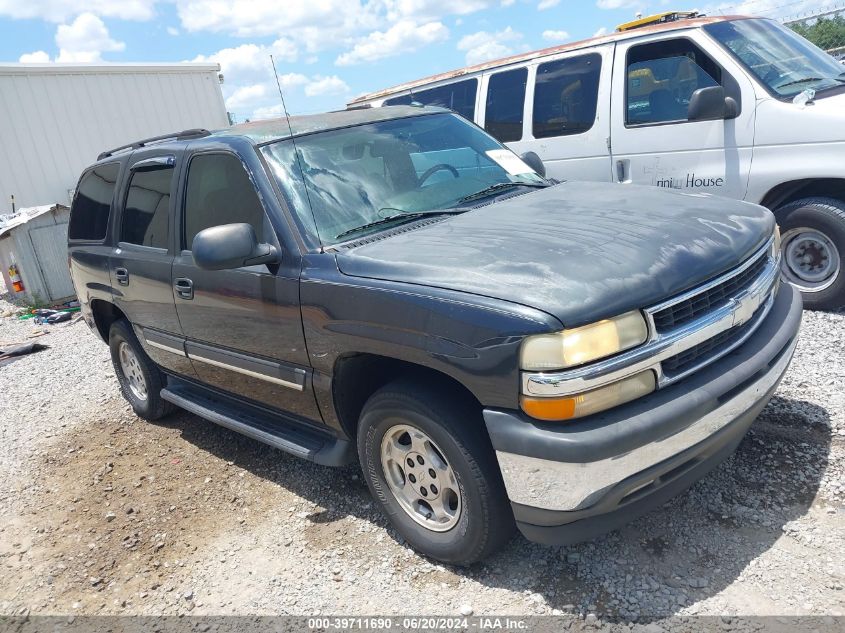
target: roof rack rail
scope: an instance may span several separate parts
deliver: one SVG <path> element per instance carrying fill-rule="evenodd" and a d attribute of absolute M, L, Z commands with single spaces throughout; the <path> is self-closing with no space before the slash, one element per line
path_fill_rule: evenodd
<path fill-rule="evenodd" d="M 186 140 L 196 138 L 202 138 L 211 134 L 210 130 L 199 128 L 194 129 L 189 129 L 178 132 L 151 137 L 105 151 L 99 154 L 97 160 L 101 160 L 121 151 L 129 149 L 137 149 L 145 146 L 150 143 L 172 139 L 179 140 Z"/>
<path fill-rule="evenodd" d="M 644 17 L 639 13 L 636 20 L 619 25 L 616 29 L 617 32 L 622 32 L 653 25 L 677 21 L 699 17 L 705 17 L 705 15 L 696 11 L 670 11 Z"/>

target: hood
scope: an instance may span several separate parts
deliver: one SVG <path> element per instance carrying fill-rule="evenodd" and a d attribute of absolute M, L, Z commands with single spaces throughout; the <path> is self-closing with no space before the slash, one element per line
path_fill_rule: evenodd
<path fill-rule="evenodd" d="M 802 145 L 814 143 L 824 144 L 845 142 L 845 92 L 838 92 L 830 95 L 823 93 L 810 104 L 801 107 L 789 101 L 781 101 L 769 98 L 759 101 L 756 109 L 755 146 L 760 147 L 771 145 Z M 841 174 L 841 162 L 837 160 L 836 170 Z"/>
<path fill-rule="evenodd" d="M 691 194 L 627 185 L 568 182 L 499 201 L 418 229 L 403 232 L 337 253 L 338 268 L 346 275 L 410 283 L 487 296 L 530 306 L 554 315 L 568 328 L 657 303 L 731 269 L 764 244 L 774 229 L 774 218 L 768 210 L 758 206 L 705 194 Z"/>

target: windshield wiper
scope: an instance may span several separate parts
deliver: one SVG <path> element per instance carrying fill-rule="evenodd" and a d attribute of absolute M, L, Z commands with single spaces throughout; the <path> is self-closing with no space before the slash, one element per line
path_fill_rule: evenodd
<path fill-rule="evenodd" d="M 507 182 L 500 182 L 489 186 L 475 193 L 463 197 L 458 201 L 461 203 L 468 202 L 491 195 L 499 191 L 504 189 L 523 186 L 544 188 L 550 185 L 546 183 L 529 183 Z"/>
<path fill-rule="evenodd" d="M 454 215 L 462 213 L 467 209 L 455 210 L 440 210 L 434 210 L 417 212 L 399 213 L 385 217 L 375 221 L 344 231 L 336 236 L 335 239 L 340 239 L 347 236 L 389 223 L 411 221 L 422 217 L 440 215 Z"/>
<path fill-rule="evenodd" d="M 786 87 L 798 84 L 816 81 L 832 80 L 841 82 L 845 82 L 845 79 L 834 77 L 807 77 L 799 79 L 790 81 L 776 86 L 778 90 Z"/>

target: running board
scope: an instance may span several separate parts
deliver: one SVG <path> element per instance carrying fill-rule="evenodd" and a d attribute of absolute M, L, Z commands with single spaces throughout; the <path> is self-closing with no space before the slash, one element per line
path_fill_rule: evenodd
<path fill-rule="evenodd" d="M 233 399 L 182 383 L 173 384 L 172 380 L 169 386 L 161 390 L 161 397 L 177 406 L 216 424 L 301 458 L 326 466 L 341 466 L 350 463 L 355 458 L 349 441 L 336 438 L 290 419 L 274 415 Z"/>

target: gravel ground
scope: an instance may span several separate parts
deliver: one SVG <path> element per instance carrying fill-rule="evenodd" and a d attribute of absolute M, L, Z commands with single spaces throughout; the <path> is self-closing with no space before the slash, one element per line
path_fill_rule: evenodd
<path fill-rule="evenodd" d="M 357 466 L 334 470 L 303 462 L 183 412 L 152 425 L 137 419 L 119 395 L 106 347 L 81 323 L 55 325 L 37 341 L 50 347 L 0 368 L 0 614 L 477 614 L 580 614 L 587 623 L 603 619 L 639 620 L 671 615 L 844 615 L 845 601 L 845 314 L 807 313 L 795 359 L 775 398 L 756 422 L 735 456 L 689 491 L 622 530 L 576 546 L 553 548 L 535 545 L 518 535 L 501 554 L 467 570 L 434 564 L 412 552 L 388 526 L 372 502 Z M 0 343 L 20 342 L 36 329 L 32 323 L 0 318 Z"/>

